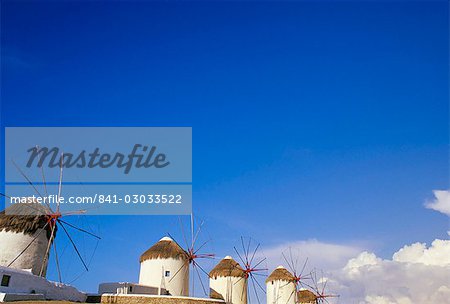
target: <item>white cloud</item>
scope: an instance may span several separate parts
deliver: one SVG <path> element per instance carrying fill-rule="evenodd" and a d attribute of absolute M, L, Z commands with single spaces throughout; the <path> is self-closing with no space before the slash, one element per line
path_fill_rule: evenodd
<path fill-rule="evenodd" d="M 432 209 L 447 215 L 450 216 L 450 191 L 446 190 L 437 190 L 433 191 L 435 197 L 434 200 L 425 203 L 425 207 L 431 209 Z"/>
<path fill-rule="evenodd" d="M 281 254 L 284 253 L 290 263 L 289 250 L 290 249 L 292 253 L 292 257 L 294 261 L 298 259 L 298 271 L 300 271 L 306 258 L 308 258 L 308 264 L 305 271 L 310 271 L 312 267 L 318 267 L 322 269 L 333 269 L 342 268 L 350 258 L 355 256 L 363 251 L 360 247 L 351 245 L 326 243 L 313 239 L 312 240 L 289 242 L 270 248 L 263 249 L 263 255 L 267 258 L 269 271 L 271 271 L 281 264 L 287 268 L 289 267 Z"/>
<path fill-rule="evenodd" d="M 270 263 L 269 268 L 271 270 L 280 264 L 287 265 L 280 254 L 290 247 L 295 257 L 299 256 L 299 265 L 308 256 L 310 260 L 309 265 L 328 270 L 328 292 L 341 295 L 337 303 L 358 304 L 427 304 L 431 303 L 450 304 L 450 240 L 435 239 L 428 247 L 426 243 L 415 243 L 404 246 L 392 255 L 391 259 L 382 259 L 372 252 L 365 251 L 359 246 L 326 243 L 315 240 L 301 241 L 287 243 L 265 250 L 265 255 Z M 434 191 L 435 200 L 425 203 L 425 207 L 441 212 L 450 216 L 450 191 Z M 329 303 L 334 303 L 332 299 Z"/>
<path fill-rule="evenodd" d="M 369 252 L 364 252 L 349 261 L 342 270 L 335 272 L 331 286 L 341 294 L 341 299 L 347 303 L 390 304 L 406 304 L 445 303 L 450 303 L 450 260 L 449 256 L 450 240 L 435 240 L 428 249 L 424 244 L 418 243 L 403 247 L 393 255 L 392 259 L 384 260 Z"/>
<path fill-rule="evenodd" d="M 360 254 L 355 258 L 350 259 L 344 268 L 335 272 L 331 284 L 341 295 L 345 303 L 390 304 L 407 304 L 450 303 L 450 240 L 443 240 L 435 239 L 429 247 L 423 243 L 416 243 L 405 246 L 393 254 L 392 259 L 384 260 L 378 257 L 374 253 L 364 252 Z M 450 191 L 433 191 L 435 199 L 425 204 L 426 207 L 440 212 L 450 216 Z"/>
<path fill-rule="evenodd" d="M 405 246 L 393 254 L 392 259 L 383 259 L 368 251 L 362 251 L 360 247 L 348 245 L 326 243 L 314 240 L 287 243 L 264 250 L 265 255 L 270 263 L 269 267 L 270 271 L 280 264 L 287 266 L 280 252 L 288 252 L 287 248 L 292 248 L 294 259 L 299 257 L 299 268 L 307 255 L 310 259 L 308 272 L 313 265 L 326 270 L 329 278 L 327 292 L 340 295 L 338 303 L 361 304 L 401 304 L 450 303 L 450 240 L 436 240 L 428 247 L 420 242 Z M 331 299 L 329 303 L 335 303 Z"/>
<path fill-rule="evenodd" d="M 426 247 L 426 244 L 422 243 L 417 243 L 407 246 L 405 246 L 393 255 L 393 260 L 397 262 L 416 263 L 420 263 L 425 265 L 429 265 L 444 266 L 450 265 L 450 241 L 435 239 L 429 248 Z"/>

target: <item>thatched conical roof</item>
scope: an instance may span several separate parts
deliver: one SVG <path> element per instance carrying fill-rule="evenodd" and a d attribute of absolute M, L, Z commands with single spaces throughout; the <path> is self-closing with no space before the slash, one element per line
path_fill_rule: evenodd
<path fill-rule="evenodd" d="M 315 294 L 309 290 L 305 290 L 299 290 L 297 294 L 299 303 L 316 303 L 316 298 L 317 298 Z"/>
<path fill-rule="evenodd" d="M 267 282 L 271 282 L 279 280 L 288 281 L 292 281 L 294 280 L 294 276 L 286 269 L 282 266 L 278 266 L 269 276 L 266 280 L 266 284 Z"/>
<path fill-rule="evenodd" d="M 210 272 L 209 275 L 211 278 L 224 277 L 244 277 L 245 273 L 241 266 L 233 259 L 229 256 L 227 256 L 219 262 Z"/>
<path fill-rule="evenodd" d="M 45 205 L 34 201 L 30 198 L 26 203 L 15 203 L 4 210 L 0 212 L 0 230 L 10 231 L 18 233 L 22 233 L 32 235 L 40 229 L 42 229 L 46 224 L 48 220 L 48 215 L 50 212 L 49 208 Z M 47 237 L 50 238 L 51 230 L 51 226 L 48 224 L 46 228 L 47 232 Z"/>
<path fill-rule="evenodd" d="M 175 241 L 168 237 L 164 237 L 141 255 L 140 260 L 141 263 L 147 260 L 152 259 L 159 259 L 157 258 L 164 259 L 170 258 L 177 259 L 187 259 L 188 255 L 186 251 L 181 248 Z"/>

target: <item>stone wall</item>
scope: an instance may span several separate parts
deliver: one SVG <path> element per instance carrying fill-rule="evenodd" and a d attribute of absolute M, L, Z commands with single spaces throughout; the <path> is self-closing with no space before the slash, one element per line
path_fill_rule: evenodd
<path fill-rule="evenodd" d="M 164 296 L 146 295 L 121 295 L 103 294 L 101 298 L 101 303 L 108 304 L 222 304 L 226 303 L 222 300 L 196 298 L 184 297 Z"/>

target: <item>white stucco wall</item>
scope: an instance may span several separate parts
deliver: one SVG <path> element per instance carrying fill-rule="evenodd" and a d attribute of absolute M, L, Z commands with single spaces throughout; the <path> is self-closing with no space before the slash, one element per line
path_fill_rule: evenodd
<path fill-rule="evenodd" d="M 237 277 L 219 277 L 214 278 L 210 278 L 210 289 L 211 289 L 220 294 L 221 294 L 226 303 L 235 304 L 247 304 L 247 296 L 246 279 Z"/>
<path fill-rule="evenodd" d="M 137 284 L 133 283 L 125 282 L 111 282 L 109 283 L 103 283 L 99 284 L 98 293 L 101 294 L 109 293 L 110 294 L 139 294 L 158 295 L 160 291 L 158 287 L 154 287 Z M 165 290 L 162 290 L 161 294 L 165 294 Z"/>
<path fill-rule="evenodd" d="M 20 253 L 33 239 L 38 232 L 33 235 L 26 234 L 10 231 L 0 230 L 0 266 L 7 266 L 13 259 L 17 257 Z M 46 231 L 43 231 L 37 239 L 32 244 L 10 267 L 17 269 L 31 270 L 34 275 L 39 275 L 48 243 L 48 240 L 46 236 Z M 47 269 L 48 259 L 46 259 L 43 275 L 45 277 Z"/>
<path fill-rule="evenodd" d="M 167 259 L 161 259 L 149 259 L 142 262 L 140 267 L 139 284 L 161 288 L 165 288 L 172 296 L 189 296 L 189 265 L 187 261 L 182 259 L 175 259 L 171 258 Z M 170 276 L 165 276 L 166 271 L 170 272 Z"/>
<path fill-rule="evenodd" d="M 42 277 L 34 275 L 27 271 L 19 270 L 6 267 L 0 266 L 0 281 L 4 274 L 10 276 L 9 286 L 0 286 L 0 293 L 12 294 L 16 293 L 25 294 L 43 294 L 47 300 L 64 300 L 82 302 L 86 301 L 86 294 L 83 293 L 71 286 L 59 283 L 49 281 Z"/>
<path fill-rule="evenodd" d="M 296 300 L 296 288 L 294 282 L 290 282 L 283 280 L 278 280 L 270 282 L 270 281 L 266 283 L 267 304 L 295 304 Z"/>

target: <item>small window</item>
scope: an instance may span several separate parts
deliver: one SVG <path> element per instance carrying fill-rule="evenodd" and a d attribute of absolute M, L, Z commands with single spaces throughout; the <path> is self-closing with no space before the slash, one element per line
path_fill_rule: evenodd
<path fill-rule="evenodd" d="M 131 293 L 133 290 L 132 286 L 129 286 L 129 292 Z"/>
<path fill-rule="evenodd" d="M 11 276 L 9 275 L 3 275 L 2 278 L 1 282 L 1 286 L 6 287 L 10 286 L 9 285 Z"/>
<path fill-rule="evenodd" d="M 165 271 L 165 277 L 169 277 L 170 275 L 170 271 Z"/>

